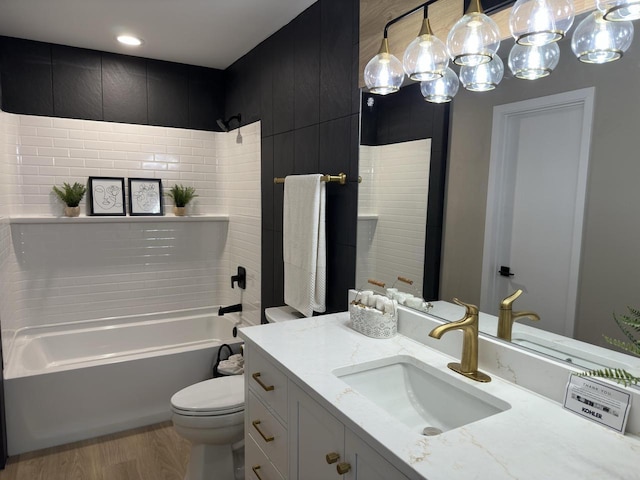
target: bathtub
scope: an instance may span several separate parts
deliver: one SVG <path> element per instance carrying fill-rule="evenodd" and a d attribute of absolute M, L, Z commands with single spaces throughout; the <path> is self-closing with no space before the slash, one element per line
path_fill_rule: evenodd
<path fill-rule="evenodd" d="M 232 328 L 241 322 L 241 314 L 217 315 L 217 308 L 124 317 L 25 328 L 17 331 L 11 340 L 4 370 L 5 400 L 9 456 L 165 421 L 170 419 L 170 397 L 181 388 L 211 377 L 212 367 L 221 343 L 233 344 L 234 352 L 239 349 L 240 339 L 232 337 Z"/>

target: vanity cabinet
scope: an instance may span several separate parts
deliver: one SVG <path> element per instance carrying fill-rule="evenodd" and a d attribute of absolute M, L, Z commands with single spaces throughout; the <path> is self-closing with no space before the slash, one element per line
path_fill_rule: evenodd
<path fill-rule="evenodd" d="M 246 478 L 253 480 L 278 480 L 282 479 L 315 480 L 408 480 L 396 468 L 299 387 L 259 351 L 247 345 L 245 351 L 246 392 L 247 396 L 245 422 L 245 464 Z"/>

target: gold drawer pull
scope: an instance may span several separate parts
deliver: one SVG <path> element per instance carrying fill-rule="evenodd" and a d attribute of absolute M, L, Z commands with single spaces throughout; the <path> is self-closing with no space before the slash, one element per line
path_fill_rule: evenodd
<path fill-rule="evenodd" d="M 261 373 L 257 372 L 252 374 L 252 378 L 266 391 L 271 391 L 275 390 L 273 385 L 268 386 L 263 383 L 260 379 Z"/>
<path fill-rule="evenodd" d="M 332 452 L 327 454 L 326 455 L 326 462 L 329 464 L 333 464 L 337 462 L 340 458 L 340 454 L 336 452 Z"/>
<path fill-rule="evenodd" d="M 252 467 L 252 470 L 257 478 L 259 479 L 257 480 L 263 480 L 259 473 L 258 472 L 259 469 L 261 468 L 260 465 L 257 465 Z"/>
<path fill-rule="evenodd" d="M 258 425 L 262 424 L 260 420 L 255 420 L 251 422 L 254 427 L 265 441 L 266 442 L 270 442 L 274 440 L 274 436 L 267 436 L 262 432 L 258 426 Z"/>
<path fill-rule="evenodd" d="M 349 463 L 343 462 L 338 464 L 336 468 L 339 475 L 343 475 L 347 473 L 351 470 L 351 466 Z"/>

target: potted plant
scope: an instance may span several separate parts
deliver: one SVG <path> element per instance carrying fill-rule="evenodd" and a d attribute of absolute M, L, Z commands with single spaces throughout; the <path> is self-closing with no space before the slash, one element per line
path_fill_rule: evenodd
<path fill-rule="evenodd" d="M 185 216 L 185 211 L 186 205 L 194 198 L 199 196 L 195 194 L 195 188 L 190 186 L 185 186 L 176 184 L 168 191 L 167 195 L 173 200 L 175 205 L 173 211 L 176 216 Z"/>
<path fill-rule="evenodd" d="M 66 182 L 64 182 L 62 187 L 53 186 L 53 193 L 66 205 L 65 210 L 65 215 L 69 217 L 75 217 L 79 216 L 80 210 L 79 204 L 87 190 L 86 186 L 77 182 L 72 185 Z"/>

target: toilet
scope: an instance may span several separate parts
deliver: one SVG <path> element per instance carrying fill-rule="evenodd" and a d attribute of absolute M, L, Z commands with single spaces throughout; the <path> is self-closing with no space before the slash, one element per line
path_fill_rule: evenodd
<path fill-rule="evenodd" d="M 265 311 L 265 316 L 268 323 L 280 322 L 298 319 L 305 318 L 305 316 L 297 310 L 287 305 L 283 305 L 285 306 L 266 308 Z"/>
<path fill-rule="evenodd" d="M 187 387 L 177 392 L 171 397 L 172 419 L 176 432 L 192 444 L 187 474 L 184 480 L 237 480 L 244 479 L 244 374 L 210 379 Z"/>
<path fill-rule="evenodd" d="M 174 394 L 171 398 L 172 420 L 176 432 L 192 444 L 187 474 L 184 480 L 244 480 L 244 379 L 244 375 L 234 375 L 210 379 L 187 387 Z M 270 323 L 306 318 L 294 308 L 286 306 L 265 309 L 265 318 Z"/>

